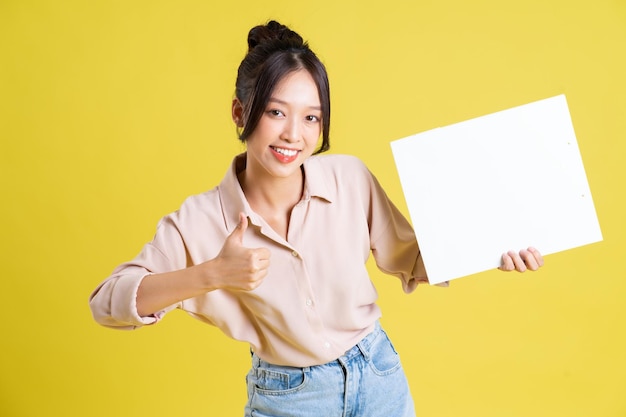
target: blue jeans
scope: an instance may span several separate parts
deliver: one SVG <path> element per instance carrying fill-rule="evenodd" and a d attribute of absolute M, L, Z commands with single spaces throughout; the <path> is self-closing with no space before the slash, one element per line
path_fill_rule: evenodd
<path fill-rule="evenodd" d="M 248 400 L 245 409 L 245 417 L 415 417 L 415 411 L 408 384 L 397 353 L 383 330 L 377 322 L 375 330 L 336 360 L 322 365 L 301 368 L 271 365 L 253 354 L 252 367 L 247 376 Z"/>

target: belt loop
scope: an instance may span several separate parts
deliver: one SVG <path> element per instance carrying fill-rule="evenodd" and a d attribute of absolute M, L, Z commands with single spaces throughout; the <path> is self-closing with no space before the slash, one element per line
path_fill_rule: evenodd
<path fill-rule="evenodd" d="M 363 339 L 359 342 L 357 344 L 358 349 L 360 350 L 364 358 L 369 362 L 370 354 L 370 350 L 373 340 L 377 338 L 379 333 L 382 331 L 379 321 L 376 321 L 374 329 Z"/>

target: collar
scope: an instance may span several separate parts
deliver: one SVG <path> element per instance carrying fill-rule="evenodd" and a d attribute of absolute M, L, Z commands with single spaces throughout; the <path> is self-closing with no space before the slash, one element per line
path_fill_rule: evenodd
<path fill-rule="evenodd" d="M 249 219 L 252 224 L 260 226 L 264 223 L 259 215 L 252 210 L 244 194 L 237 177 L 237 173 L 245 169 L 246 159 L 246 153 L 242 153 L 234 157 L 231 165 L 225 176 L 218 187 L 226 228 L 228 233 L 232 233 L 239 221 L 238 217 L 240 212 L 243 212 Z M 303 167 L 305 177 L 303 199 L 308 200 L 312 198 L 317 198 L 331 204 L 337 195 L 328 188 L 331 179 L 321 163 L 321 156 L 311 156 L 305 160 Z"/>

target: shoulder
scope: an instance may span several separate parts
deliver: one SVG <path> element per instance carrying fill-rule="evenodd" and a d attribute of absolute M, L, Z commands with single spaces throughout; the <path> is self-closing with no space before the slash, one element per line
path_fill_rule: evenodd
<path fill-rule="evenodd" d="M 372 189 L 375 185 L 375 180 L 366 166 L 359 158 L 350 155 L 336 154 L 329 154 L 325 155 L 316 155 L 309 158 L 305 164 L 305 170 L 309 187 L 312 194 L 326 197 L 328 200 L 332 201 L 339 196 L 345 198 L 361 200 L 362 196 L 366 201 Z"/>
<path fill-rule="evenodd" d="M 205 192 L 188 196 L 182 203 L 177 210 L 168 214 L 162 218 L 160 224 L 166 224 L 171 223 L 180 227 L 186 224 L 192 224 L 208 217 L 221 216 L 221 207 L 219 199 L 219 195 L 217 187 L 216 187 Z"/>
<path fill-rule="evenodd" d="M 192 195 L 186 198 L 183 202 L 181 208 L 198 208 L 217 203 L 219 199 L 218 187 L 215 187 L 207 191 L 197 194 Z"/>
<path fill-rule="evenodd" d="M 312 167 L 318 167 L 324 171 L 334 175 L 348 176 L 350 178 L 361 173 L 369 172 L 365 164 L 357 156 L 342 154 L 325 154 L 323 155 L 316 155 L 309 158 L 308 164 Z"/>

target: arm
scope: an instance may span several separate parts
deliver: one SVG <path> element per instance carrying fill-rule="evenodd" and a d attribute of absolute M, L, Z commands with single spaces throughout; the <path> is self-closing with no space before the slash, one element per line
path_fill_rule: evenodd
<path fill-rule="evenodd" d="M 382 219 L 390 220 L 382 233 L 375 233 L 375 243 L 372 248 L 379 268 L 385 272 L 402 277 L 405 292 L 410 292 L 415 289 L 418 283 L 429 283 L 428 278 L 419 247 L 413 234 L 413 229 L 409 223 L 388 198 L 374 176 L 370 172 L 371 180 L 371 200 L 370 226 L 372 231 L 375 227 L 372 222 L 377 218 L 376 213 L 382 213 Z M 545 264 L 538 249 L 531 247 L 518 252 L 510 251 L 503 254 L 499 269 L 503 271 L 514 271 L 523 272 L 527 270 L 536 271 Z M 404 261 L 412 256 L 417 257 L 411 274 L 406 274 L 406 265 L 401 266 Z M 377 247 L 396 255 L 390 257 L 386 255 L 380 256 L 377 252 Z M 445 287 L 449 286 L 448 281 L 434 285 Z"/>
<path fill-rule="evenodd" d="M 240 221 L 237 227 L 226 240 L 222 249 L 217 257 L 206 262 L 180 270 L 145 276 L 137 290 L 137 311 L 140 316 L 146 316 L 157 312 L 175 303 L 218 289 L 228 289 L 238 291 L 249 291 L 258 287 L 268 272 L 270 252 L 265 248 L 250 249 L 242 246 L 242 239 L 248 225 L 248 219 L 240 213 Z"/>
<path fill-rule="evenodd" d="M 242 239 L 248 225 L 247 218 L 241 213 L 239 225 L 226 239 L 220 253 L 213 259 L 197 265 L 185 267 L 186 253 L 182 241 L 176 233 L 169 233 L 174 229 L 170 227 L 158 233 L 158 243 L 149 244 L 133 262 L 118 267 L 111 277 L 104 281 L 90 296 L 90 305 L 94 317 L 98 323 L 111 327 L 131 328 L 156 322 L 161 315 L 181 301 L 220 288 L 233 290 L 248 291 L 260 285 L 267 272 L 270 252 L 265 248 L 250 249 L 242 246 Z M 166 252 L 175 259 L 168 259 Z M 164 271 L 155 273 L 151 271 Z"/>
<path fill-rule="evenodd" d="M 389 198 L 375 176 L 368 170 L 366 166 L 359 162 L 354 168 L 360 170 L 358 178 L 363 180 L 359 181 L 360 195 L 367 218 L 370 237 L 370 247 L 377 266 L 383 272 L 398 277 L 401 281 L 403 289 L 407 294 L 414 291 L 419 283 L 428 283 L 428 278 L 417 240 L 413 229 L 406 217 L 402 214 Z"/>

